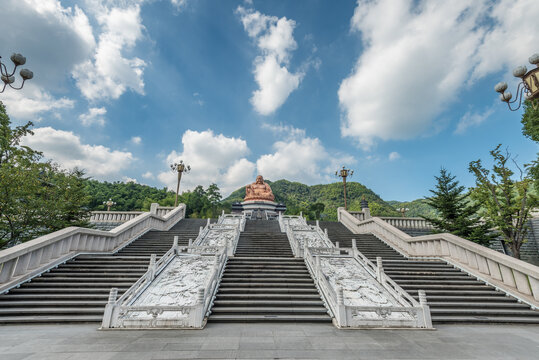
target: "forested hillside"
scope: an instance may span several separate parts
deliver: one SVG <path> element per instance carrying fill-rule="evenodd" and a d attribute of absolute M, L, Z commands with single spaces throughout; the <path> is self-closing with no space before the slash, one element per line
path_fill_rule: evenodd
<path fill-rule="evenodd" d="M 277 202 L 284 203 L 288 209 L 287 214 L 297 214 L 301 211 L 305 214 L 313 215 L 313 205 L 321 203 L 325 206 L 322 212 L 322 218 L 329 220 L 337 220 L 336 208 L 344 206 L 343 190 L 343 186 L 341 182 L 309 186 L 301 183 L 284 180 L 280 180 L 273 182 L 265 180 L 271 187 Z M 350 181 L 347 185 L 348 208 L 352 211 L 361 211 L 360 203 L 363 196 L 369 202 L 369 206 L 373 215 L 389 216 L 397 216 L 398 214 L 392 206 L 383 200 L 376 193 L 359 183 Z M 245 195 L 245 188 L 243 187 L 234 192 L 222 202 L 229 204 L 237 201 L 242 202 Z"/>

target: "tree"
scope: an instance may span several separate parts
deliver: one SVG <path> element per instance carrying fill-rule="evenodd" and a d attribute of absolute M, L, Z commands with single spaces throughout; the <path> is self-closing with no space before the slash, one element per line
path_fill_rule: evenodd
<path fill-rule="evenodd" d="M 464 186 L 460 185 L 455 176 L 451 175 L 446 169 L 440 168 L 440 176 L 435 176 L 437 183 L 434 190 L 430 190 L 433 196 L 425 198 L 427 204 L 436 210 L 439 215 L 438 217 L 423 217 L 432 223 L 438 231 L 448 232 L 483 245 L 488 245 L 489 241 L 496 237 L 489 230 L 490 226 L 490 222 L 482 222 L 478 213 L 481 205 L 481 202 L 472 203 L 469 199 Z"/>
<path fill-rule="evenodd" d="M 522 131 L 525 136 L 537 143 L 539 142 L 539 106 L 533 107 L 529 100 L 526 100 L 524 104 L 524 111 L 523 116 L 521 122 L 523 126 Z M 539 189 L 539 154 L 537 154 L 537 159 L 533 161 L 530 165 L 528 170 L 530 175 L 535 181 L 535 185 L 536 189 Z"/>
<path fill-rule="evenodd" d="M 72 225 L 82 225 L 87 224 L 88 211 L 84 206 L 87 200 L 83 183 L 83 172 L 79 170 L 67 171 L 59 169 L 54 163 L 42 161 L 42 154 L 26 146 L 21 145 L 22 137 L 34 135 L 30 129 L 33 124 L 29 122 L 25 125 L 12 128 L 9 118 L 5 111 L 4 105 L 0 101 L 0 248 L 14 245 L 44 234 Z"/>
<path fill-rule="evenodd" d="M 310 205 L 309 207 L 309 211 L 312 215 L 314 218 L 314 220 L 320 220 L 320 216 L 322 212 L 323 212 L 325 208 L 325 204 L 320 202 L 316 202 L 316 203 Z"/>
<path fill-rule="evenodd" d="M 506 150 L 504 154 L 500 149 L 501 143 L 494 150 L 490 151 L 494 161 L 493 169 L 489 170 L 483 167 L 480 159 L 469 163 L 469 171 L 475 175 L 476 181 L 475 187 L 471 189 L 472 198 L 485 208 L 484 216 L 491 221 L 503 236 L 503 240 L 510 248 L 512 255 L 520 259 L 520 249 L 525 240 L 527 232 L 527 222 L 530 216 L 530 210 L 537 206 L 537 197 L 531 193 L 533 182 L 528 173 L 522 170 L 512 158 L 521 175 L 517 181 L 512 179 L 514 172 L 508 168 L 508 162 L 511 158 L 511 154 Z"/>

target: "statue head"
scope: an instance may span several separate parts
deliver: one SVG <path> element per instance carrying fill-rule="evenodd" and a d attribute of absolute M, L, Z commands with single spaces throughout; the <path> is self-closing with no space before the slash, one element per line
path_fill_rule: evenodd
<path fill-rule="evenodd" d="M 263 177 L 260 175 L 259 174 L 256 178 L 256 181 L 254 181 L 258 184 L 263 184 L 264 182 Z"/>

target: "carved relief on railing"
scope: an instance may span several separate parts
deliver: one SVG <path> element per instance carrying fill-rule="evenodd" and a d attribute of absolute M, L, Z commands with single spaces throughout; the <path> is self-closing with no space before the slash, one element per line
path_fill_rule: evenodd
<path fill-rule="evenodd" d="M 305 248 L 305 260 L 326 304 L 329 308 L 334 318 L 334 323 L 339 327 L 351 328 L 370 327 L 408 327 L 431 328 L 430 311 L 425 301 L 421 304 L 416 301 L 384 274 L 383 270 L 379 268 L 374 271 L 372 261 L 368 266 L 358 255 L 357 248 L 347 249 L 337 249 Z"/>
<path fill-rule="evenodd" d="M 412 237 L 382 219 L 374 217 L 364 221 L 359 221 L 354 217 L 346 212 L 343 208 L 339 208 L 339 217 L 342 223 L 354 233 L 371 233 L 404 255 L 410 257 L 440 258 L 485 282 L 500 289 L 535 308 L 539 308 L 539 267 L 498 252 L 470 241 L 451 234 L 443 233 Z"/>
<path fill-rule="evenodd" d="M 118 299 L 116 299 L 117 289 L 112 289 L 105 310 L 102 324 L 102 328 L 168 328 L 174 327 L 187 328 L 202 328 L 211 309 L 227 259 L 226 247 L 200 246 L 178 247 L 178 237 L 175 237 L 173 246 L 158 262 L 151 262 L 148 271 Z"/>

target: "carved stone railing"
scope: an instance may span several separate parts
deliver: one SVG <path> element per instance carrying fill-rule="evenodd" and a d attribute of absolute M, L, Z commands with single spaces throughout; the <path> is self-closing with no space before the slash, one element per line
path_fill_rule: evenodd
<path fill-rule="evenodd" d="M 153 255 L 147 272 L 117 300 L 117 288 L 111 289 L 108 302 L 105 308 L 101 329 L 123 328 L 203 328 L 210 313 L 227 260 L 227 247 L 194 246 L 178 247 L 178 236 L 175 236 L 172 248 L 156 262 Z M 171 284 L 179 284 L 182 293 L 179 297 L 177 291 Z M 195 264 L 196 272 L 189 264 Z"/>
<path fill-rule="evenodd" d="M 200 229 L 200 231 L 196 239 L 194 240 L 193 245 L 198 246 L 226 246 L 228 252 L 227 256 L 232 256 L 235 252 L 240 234 L 244 229 L 246 220 L 244 215 L 240 215 L 222 214 L 218 219 L 218 223 L 211 224 L 209 218 L 206 226 Z"/>
<path fill-rule="evenodd" d="M 431 223 L 424 219 L 419 217 L 378 217 L 393 226 L 400 229 L 412 229 L 427 230 L 431 230 L 434 228 Z M 361 221 L 366 219 L 358 219 Z"/>
<path fill-rule="evenodd" d="M 158 211 L 157 203 L 153 208 L 154 212 L 144 213 L 109 231 L 91 229 L 75 227 L 69 227 L 40 237 L 0 252 L 0 294 L 40 274 L 45 271 L 82 253 L 107 253 L 114 252 L 150 230 L 168 230 L 178 222 L 185 217 L 185 205 L 183 204 L 161 216 L 157 215 Z"/>
<path fill-rule="evenodd" d="M 336 248 L 306 248 L 304 254 L 307 266 L 321 294 L 333 317 L 335 325 L 340 328 L 391 327 L 432 328 L 430 312 L 424 291 L 419 291 L 420 299 L 419 303 L 407 293 L 384 273 L 380 257 L 376 266 L 365 257 L 354 246 L 350 249 Z M 330 263 L 339 264 L 347 277 L 344 283 L 352 289 L 345 289 L 341 286 L 333 284 L 330 275 L 335 283 L 340 275 Z M 354 296 L 361 296 L 358 301 Z M 373 292 L 377 296 L 370 297 Z M 350 273 L 356 274 L 350 278 Z M 368 290 L 364 294 L 361 290 Z M 343 256 L 343 252 L 349 254 Z"/>
<path fill-rule="evenodd" d="M 348 213 L 357 219 L 361 221 L 365 220 L 365 213 L 361 211 L 348 211 L 350 212 Z"/>
<path fill-rule="evenodd" d="M 134 218 L 143 213 L 144 212 L 138 211 L 92 211 L 90 218 L 90 223 L 123 223 L 128 221 Z M 158 214 L 162 217 L 163 215 Z"/>
<path fill-rule="evenodd" d="M 416 237 L 412 237 L 383 220 L 375 217 L 362 221 L 347 213 L 343 208 L 338 208 L 339 218 L 342 223 L 354 233 L 371 233 L 407 257 L 435 258 L 444 260 L 477 278 L 511 295 L 535 308 L 539 308 L 539 267 L 514 258 L 454 235 L 445 233 L 427 235 Z"/>

